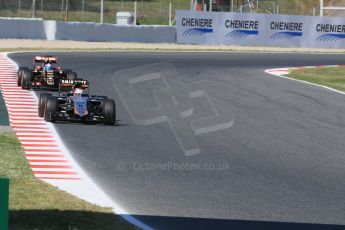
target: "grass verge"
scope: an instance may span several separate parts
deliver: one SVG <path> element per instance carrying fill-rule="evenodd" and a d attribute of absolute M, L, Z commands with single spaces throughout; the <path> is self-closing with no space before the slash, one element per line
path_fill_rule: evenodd
<path fill-rule="evenodd" d="M 20 144 L 14 133 L 2 133 L 0 136 L 0 177 L 6 177 L 10 179 L 10 214 L 10 229 L 69 229 L 73 230 L 86 229 L 114 229 L 127 230 L 135 228 L 126 222 L 120 217 L 113 214 L 111 208 L 105 208 L 94 205 L 77 198 L 50 185 L 42 181 L 35 178 L 32 173 Z"/>
<path fill-rule="evenodd" d="M 9 119 L 6 107 L 4 100 L 2 96 L 2 94 L 0 91 L 0 126 L 8 126 L 9 124 Z"/>
<path fill-rule="evenodd" d="M 295 79 L 309 82 L 325 86 L 344 92 L 345 92 L 345 67 L 319 67 L 317 68 L 301 69 L 293 70 L 290 72 L 288 76 Z"/>

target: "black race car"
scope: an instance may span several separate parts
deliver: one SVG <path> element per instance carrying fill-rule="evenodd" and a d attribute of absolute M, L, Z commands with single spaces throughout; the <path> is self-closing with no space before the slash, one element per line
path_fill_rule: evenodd
<path fill-rule="evenodd" d="M 89 95 L 89 81 L 78 79 L 80 80 L 60 80 L 59 94 L 55 96 L 49 93 L 44 93 L 40 94 L 38 112 L 40 117 L 44 117 L 45 121 L 51 122 L 60 121 L 97 122 L 101 122 L 110 125 L 116 124 L 116 109 L 114 100 L 110 99 L 104 96 Z"/>
<path fill-rule="evenodd" d="M 59 66 L 56 66 L 57 61 L 57 57 L 51 56 L 35 56 L 33 59 L 33 68 L 31 69 L 24 67 L 20 67 L 18 70 L 17 85 L 22 87 L 24 89 L 35 89 L 39 88 L 54 89 L 58 89 L 60 80 L 65 79 L 73 80 L 77 79 L 77 74 L 68 69 L 63 69 Z"/>

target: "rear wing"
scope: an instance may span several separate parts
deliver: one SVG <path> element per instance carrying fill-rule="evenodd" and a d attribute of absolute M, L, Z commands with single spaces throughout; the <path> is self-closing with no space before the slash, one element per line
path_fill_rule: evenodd
<path fill-rule="evenodd" d="M 53 63 L 57 63 L 57 57 L 51 56 L 35 56 L 33 59 L 33 63 L 47 63 L 45 62 Z"/>
<path fill-rule="evenodd" d="M 64 80 L 62 79 L 59 84 L 59 91 L 70 91 L 72 90 L 74 86 L 78 84 L 80 88 L 84 89 L 88 89 L 89 87 L 89 81 L 81 79 L 73 80 Z"/>

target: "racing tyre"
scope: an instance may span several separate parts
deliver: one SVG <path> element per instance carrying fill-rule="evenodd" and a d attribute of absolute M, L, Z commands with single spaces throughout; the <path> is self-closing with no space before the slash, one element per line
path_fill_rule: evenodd
<path fill-rule="evenodd" d="M 53 115 L 57 110 L 58 102 L 56 97 L 51 96 L 47 98 L 46 105 L 44 111 L 44 120 L 48 122 L 54 122 L 55 120 L 53 116 Z"/>
<path fill-rule="evenodd" d="M 38 113 L 39 117 L 43 117 L 44 116 L 44 112 L 45 106 L 47 102 L 48 97 L 49 97 L 53 94 L 47 93 L 42 93 L 41 95 L 40 93 L 39 100 Z"/>
<path fill-rule="evenodd" d="M 21 85 L 22 89 L 29 89 L 30 87 L 28 85 L 29 81 L 30 83 L 32 79 L 32 73 L 29 69 L 25 69 L 24 71 L 23 69 L 23 72 L 21 80 Z"/>
<path fill-rule="evenodd" d="M 28 71 L 30 70 L 26 67 L 21 67 L 18 69 L 17 80 L 17 86 L 21 86 L 21 84 L 23 73 L 24 71 Z"/>
<path fill-rule="evenodd" d="M 104 99 L 103 102 L 103 109 L 104 123 L 108 125 L 114 125 L 116 120 L 116 108 L 114 100 L 108 99 Z"/>
<path fill-rule="evenodd" d="M 66 77 L 67 75 L 67 80 L 77 80 L 77 76 L 76 72 L 67 72 Z"/>

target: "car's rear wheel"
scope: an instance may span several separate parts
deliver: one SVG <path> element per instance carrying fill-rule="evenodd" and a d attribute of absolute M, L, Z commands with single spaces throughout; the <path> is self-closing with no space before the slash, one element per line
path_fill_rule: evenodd
<path fill-rule="evenodd" d="M 29 68 L 25 67 L 21 67 L 18 69 L 17 80 L 17 86 L 21 86 L 22 80 L 23 75 L 24 71 L 30 71 Z"/>
<path fill-rule="evenodd" d="M 28 69 L 24 69 L 23 72 L 21 80 L 21 85 L 22 89 L 29 89 L 28 83 L 31 82 L 32 78 L 32 72 Z"/>
<path fill-rule="evenodd" d="M 67 80 L 76 80 L 77 78 L 77 73 L 75 72 L 67 72 L 66 77 L 67 75 Z"/>
<path fill-rule="evenodd" d="M 55 122 L 54 115 L 57 111 L 58 102 L 56 97 L 51 96 L 47 98 L 46 105 L 44 111 L 44 120 L 48 122 Z"/>
<path fill-rule="evenodd" d="M 114 100 L 108 99 L 104 99 L 103 102 L 103 109 L 104 123 L 108 125 L 114 125 L 116 120 L 116 108 Z"/>
<path fill-rule="evenodd" d="M 44 112 L 45 106 L 47 102 L 48 97 L 49 97 L 53 94 L 47 93 L 42 93 L 41 95 L 40 93 L 39 100 L 38 113 L 39 117 L 43 117 L 44 116 Z"/>

